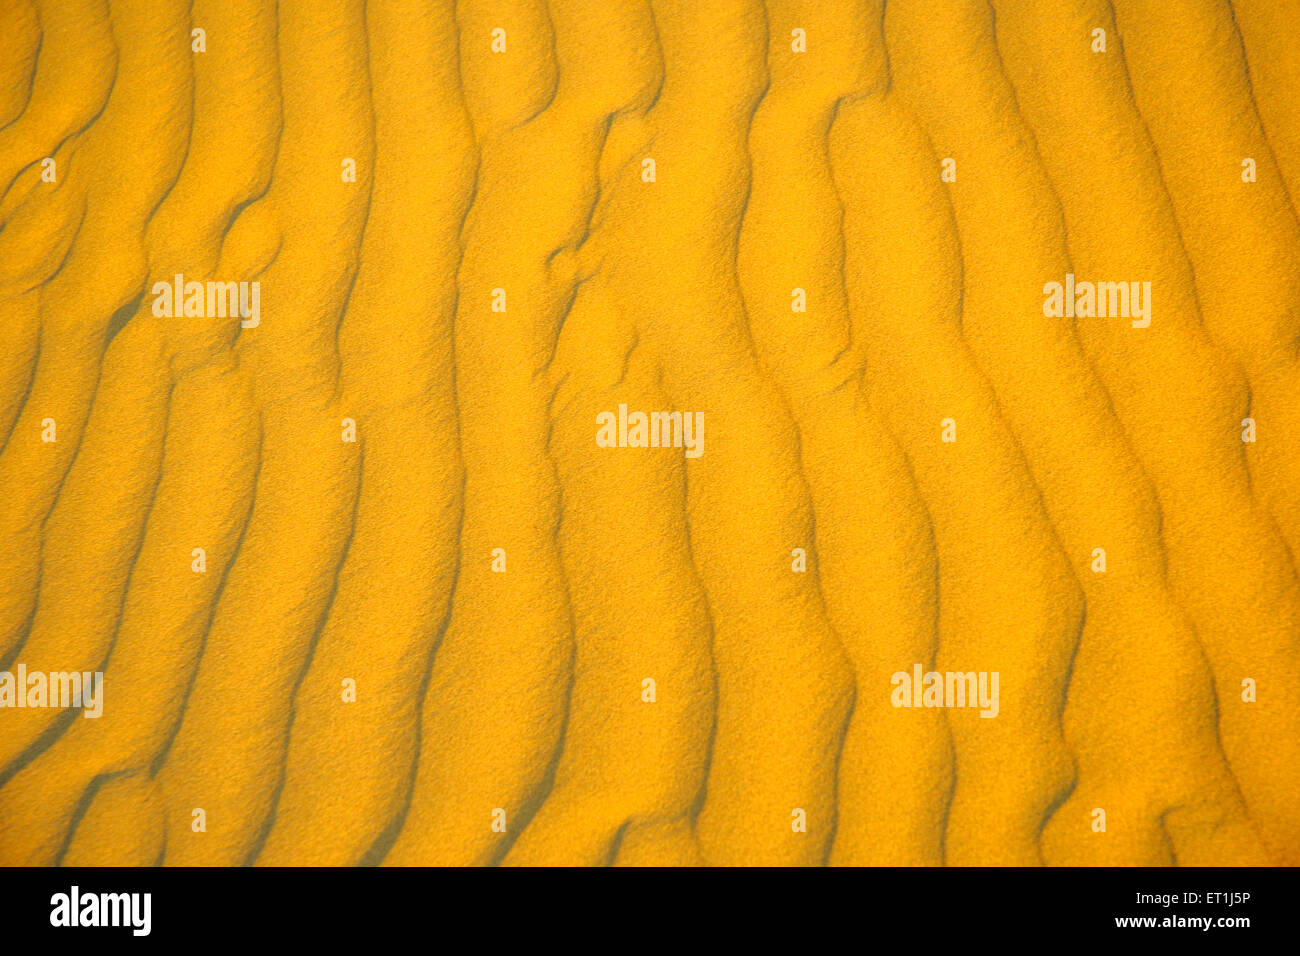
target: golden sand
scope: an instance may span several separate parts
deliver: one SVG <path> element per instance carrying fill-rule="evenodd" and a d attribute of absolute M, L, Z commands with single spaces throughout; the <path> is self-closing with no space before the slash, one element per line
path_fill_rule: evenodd
<path fill-rule="evenodd" d="M 0 673 L 102 673 L 102 714 L 0 681 L 0 864 L 752 864 L 1300 864 L 1300 231 L 1300 0 L 707 0 L 249 0 L 1 0 L 0 61 Z M 1045 314 L 1045 284 L 1150 282 L 1147 319 Z M 895 681 L 914 670 L 999 676 L 997 708 L 900 705 Z M 700 414 L 698 457 L 677 442 L 637 448 L 626 410 Z M 184 283 L 258 283 L 258 314 L 184 314 Z M 621 416 L 614 448 L 597 439 L 601 413 Z M 164 310 L 159 289 L 181 274 L 183 296 Z"/>

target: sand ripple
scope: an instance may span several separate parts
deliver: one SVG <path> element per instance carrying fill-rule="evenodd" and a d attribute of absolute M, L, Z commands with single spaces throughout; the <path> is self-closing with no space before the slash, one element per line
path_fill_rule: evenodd
<path fill-rule="evenodd" d="M 338 0 L 4 0 L 0 29 L 0 672 L 103 672 L 103 716 L 64 706 L 0 708 L 0 864 L 1300 864 L 1300 184 L 1300 1 L 1023 0 Z M 1151 282 L 1151 319 L 1045 317 L 1043 286 L 1065 278 Z M 619 408 L 702 412 L 704 449 L 597 447 L 596 416 Z M 999 709 L 895 707 L 890 676 L 913 669 L 1000 674 Z M 158 315 L 156 285 L 258 282 L 260 318 Z"/>

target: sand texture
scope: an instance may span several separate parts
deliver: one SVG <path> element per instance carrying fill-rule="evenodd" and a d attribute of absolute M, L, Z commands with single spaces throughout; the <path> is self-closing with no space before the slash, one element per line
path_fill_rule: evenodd
<path fill-rule="evenodd" d="M 1300 0 L 0 0 L 0 673 L 0 864 L 243 865 L 1300 865 Z M 996 708 L 903 694 L 896 679 L 929 673 L 998 677 Z M 16 683 L 24 674 L 101 674 L 101 711 Z M 1049 283 L 1098 283 L 1096 302 L 1053 313 Z M 1100 314 L 1101 283 L 1122 283 L 1133 312 Z M 258 305 L 216 312 L 212 293 L 243 284 Z M 682 412 L 649 419 L 657 447 L 638 447 L 636 413 Z"/>

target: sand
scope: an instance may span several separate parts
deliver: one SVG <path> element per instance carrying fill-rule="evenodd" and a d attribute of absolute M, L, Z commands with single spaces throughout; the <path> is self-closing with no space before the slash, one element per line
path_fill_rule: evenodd
<path fill-rule="evenodd" d="M 1300 0 L 1085 0 L 1064 4 L 1014 0 L 339 0 L 3 0 L 0 20 L 0 865 L 1243 865 L 1300 863 L 1300 229 Z M 1046 314 L 1047 283 L 1150 283 L 1145 315 Z M 188 283 L 258 283 L 257 314 L 159 303 L 178 274 Z M 102 674 L 102 713 L 2 683 L 23 672 Z M 997 676 L 996 706 L 900 693 L 899 674 Z M 638 447 L 636 413 L 644 413 L 657 447 Z M 602 413 L 619 421 L 616 442 L 597 440 Z M 673 441 L 671 412 L 700 428 Z"/>

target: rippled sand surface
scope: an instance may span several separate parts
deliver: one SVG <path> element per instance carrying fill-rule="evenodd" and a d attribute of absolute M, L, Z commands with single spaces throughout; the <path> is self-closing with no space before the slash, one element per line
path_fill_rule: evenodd
<path fill-rule="evenodd" d="M 102 673 L 102 715 L 64 704 L 0 708 L 0 864 L 1300 864 L 1300 89 L 1300 0 L 889 0 L 281 0 L 2 0 L 0 31 L 0 671 Z M 699 413 L 699 447 L 601 447 L 597 417 L 620 409 Z M 1149 319 L 1045 314 L 1046 283 L 1150 282 Z M 977 707 L 896 706 L 895 673 L 999 674 L 996 717 Z M 258 315 L 166 314 L 159 298 L 178 273 L 188 282 L 258 282 Z"/>

